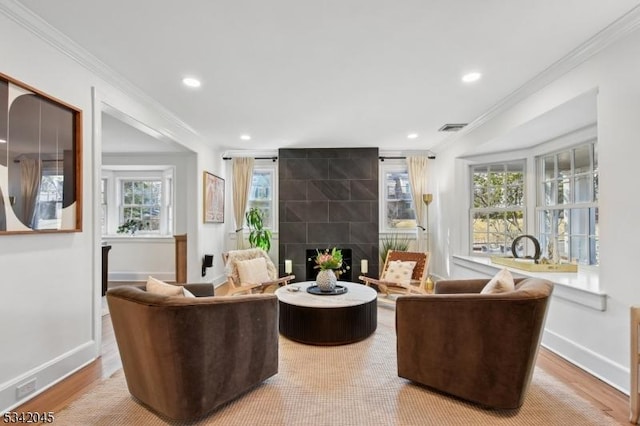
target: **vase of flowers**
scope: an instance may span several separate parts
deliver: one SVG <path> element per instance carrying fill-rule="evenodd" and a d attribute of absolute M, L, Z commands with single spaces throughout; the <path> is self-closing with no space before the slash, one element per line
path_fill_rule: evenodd
<path fill-rule="evenodd" d="M 337 282 L 337 277 L 334 271 L 342 266 L 342 252 L 334 247 L 332 250 L 327 249 L 322 252 L 318 251 L 314 260 L 317 265 L 313 268 L 320 269 L 316 279 L 316 284 L 321 291 L 329 292 L 335 289 Z"/>

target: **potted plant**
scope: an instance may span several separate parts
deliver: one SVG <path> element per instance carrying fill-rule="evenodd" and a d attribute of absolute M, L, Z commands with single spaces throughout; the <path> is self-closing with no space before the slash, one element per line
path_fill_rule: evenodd
<path fill-rule="evenodd" d="M 121 224 L 117 229 L 117 233 L 129 233 L 130 235 L 134 235 L 136 231 L 142 229 L 142 221 L 134 219 L 130 219 Z"/>
<path fill-rule="evenodd" d="M 268 253 L 271 246 L 271 237 L 272 235 L 270 230 L 265 228 L 263 224 L 264 214 L 262 211 L 257 208 L 253 207 L 246 213 L 245 217 L 250 231 L 248 240 L 251 247 L 257 247 L 262 249 Z"/>
<path fill-rule="evenodd" d="M 386 261 L 387 255 L 390 250 L 397 251 L 408 251 L 410 241 L 406 236 L 395 233 L 384 236 L 381 240 L 381 245 L 380 243 L 379 253 L 381 260 L 381 265 Z"/>

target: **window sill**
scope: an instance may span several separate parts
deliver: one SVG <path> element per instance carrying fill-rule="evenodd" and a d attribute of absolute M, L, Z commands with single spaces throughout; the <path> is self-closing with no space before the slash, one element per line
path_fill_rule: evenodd
<path fill-rule="evenodd" d="M 535 277 L 549 280 L 555 284 L 553 296 L 600 311 L 606 311 L 606 294 L 599 290 L 599 276 L 597 268 L 591 267 L 578 268 L 578 273 L 568 273 L 530 272 L 508 267 L 506 268 L 516 277 Z M 504 267 L 503 265 L 497 265 L 492 263 L 489 257 L 461 256 L 453 255 L 453 263 L 461 267 L 472 270 L 491 276 Z"/>
<path fill-rule="evenodd" d="M 165 235 L 146 235 L 142 234 L 138 235 L 102 235 L 102 241 L 108 243 L 116 242 L 119 243 L 138 243 L 142 242 L 165 243 L 174 243 L 174 237 Z"/>

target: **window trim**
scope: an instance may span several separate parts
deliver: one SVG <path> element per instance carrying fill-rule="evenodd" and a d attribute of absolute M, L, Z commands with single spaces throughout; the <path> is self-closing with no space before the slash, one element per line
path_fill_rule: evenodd
<path fill-rule="evenodd" d="M 408 175 L 408 166 L 406 162 L 402 160 L 387 160 L 379 165 L 379 234 L 405 234 L 416 235 L 417 230 L 417 226 L 405 228 L 389 228 L 387 225 L 387 215 L 386 178 L 387 173 L 400 172 L 406 172 Z M 409 194 L 412 196 L 411 202 L 414 203 L 413 196 L 409 190 Z"/>
<path fill-rule="evenodd" d="M 175 228 L 175 207 L 174 203 L 175 195 L 175 166 L 114 166 L 110 167 L 103 167 L 101 179 L 106 180 L 107 205 L 106 228 L 106 233 L 102 234 L 102 238 L 164 238 L 173 236 Z M 162 180 L 162 193 L 160 209 L 160 228 L 159 232 L 140 231 L 133 235 L 127 234 L 117 234 L 117 228 L 121 222 L 122 194 L 122 182 L 129 180 Z M 172 196 L 166 197 L 166 191 L 170 191 Z"/>
<path fill-rule="evenodd" d="M 527 185 L 528 177 L 527 168 L 528 170 L 527 158 L 518 157 L 518 158 L 475 163 L 468 166 L 468 183 L 467 188 L 469 192 L 468 237 L 468 245 L 467 249 L 470 256 L 489 257 L 493 255 L 503 255 L 506 253 L 479 253 L 473 250 L 475 235 L 473 223 L 473 217 L 474 213 L 494 213 L 518 211 L 522 212 L 524 234 L 528 233 L 528 195 L 528 190 Z M 473 174 L 475 168 L 495 166 L 502 165 L 504 168 L 510 164 L 521 164 L 523 176 L 522 184 L 523 202 L 519 208 L 508 207 L 486 208 L 474 208 L 474 185 Z"/>

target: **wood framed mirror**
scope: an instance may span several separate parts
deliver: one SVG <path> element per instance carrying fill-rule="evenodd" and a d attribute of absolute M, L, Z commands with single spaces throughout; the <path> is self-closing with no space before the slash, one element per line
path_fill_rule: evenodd
<path fill-rule="evenodd" d="M 82 128 L 82 112 L 77 108 L 65 103 L 19 81 L 0 73 L 0 234 L 55 232 L 78 232 L 82 230 Z"/>

